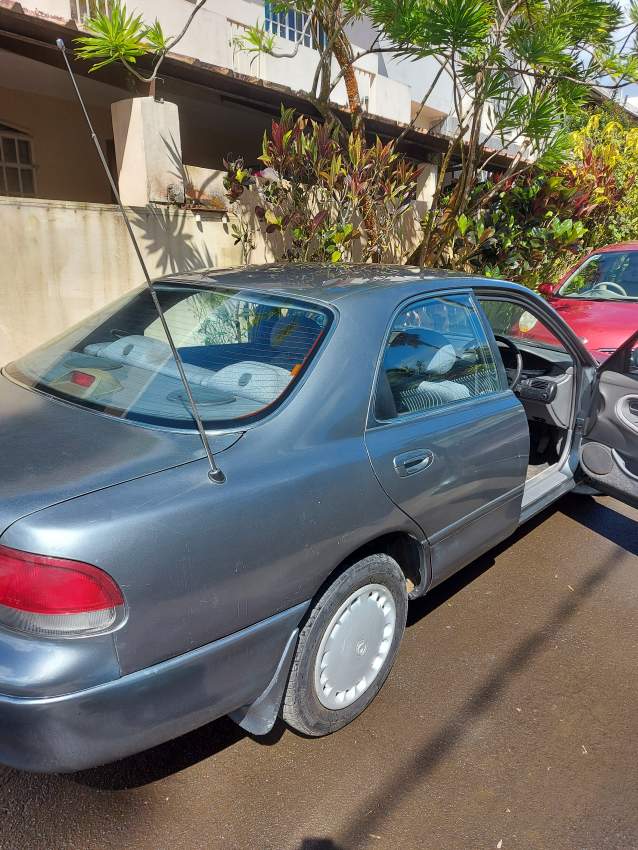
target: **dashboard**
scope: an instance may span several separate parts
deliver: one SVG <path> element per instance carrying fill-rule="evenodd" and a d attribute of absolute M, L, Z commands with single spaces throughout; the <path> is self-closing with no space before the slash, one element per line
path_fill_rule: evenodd
<path fill-rule="evenodd" d="M 523 368 L 520 380 L 514 390 L 525 409 L 528 419 L 535 421 L 541 421 L 560 428 L 568 428 L 570 424 L 572 405 L 574 373 L 574 365 L 571 356 L 565 351 L 528 343 L 515 338 L 511 340 L 522 354 Z M 513 351 L 504 345 L 499 345 L 499 349 L 508 377 L 516 372 L 516 358 Z"/>

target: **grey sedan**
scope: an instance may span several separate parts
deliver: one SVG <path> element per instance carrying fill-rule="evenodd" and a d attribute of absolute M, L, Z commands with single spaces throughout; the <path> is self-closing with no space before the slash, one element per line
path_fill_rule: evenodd
<path fill-rule="evenodd" d="M 325 736 L 353 720 L 370 704 L 392 668 L 404 631 L 408 601 L 426 593 L 566 492 L 584 483 L 638 505 L 638 333 L 599 367 L 573 332 L 541 298 L 515 284 L 408 268 L 368 267 L 262 267 L 172 276 L 153 284 L 180 358 L 175 361 L 147 288 L 133 292 L 33 353 L 7 366 L 0 377 L 0 763 L 38 771 L 71 771 L 114 760 L 180 735 L 227 713 L 254 735 L 268 733 L 278 717 L 305 736 Z M 177 366 L 180 360 L 222 477 L 215 484 Z"/>

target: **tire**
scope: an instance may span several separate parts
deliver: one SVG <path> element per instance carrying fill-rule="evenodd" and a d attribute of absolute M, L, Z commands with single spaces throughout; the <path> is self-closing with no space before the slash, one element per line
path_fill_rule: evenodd
<path fill-rule="evenodd" d="M 317 737 L 328 735 L 347 725 L 367 708 L 381 688 L 393 665 L 404 632 L 407 613 L 407 592 L 405 576 L 396 561 L 387 555 L 378 554 L 367 557 L 349 567 L 327 588 L 313 606 L 300 635 L 283 704 L 282 717 L 290 727 L 306 736 Z"/>

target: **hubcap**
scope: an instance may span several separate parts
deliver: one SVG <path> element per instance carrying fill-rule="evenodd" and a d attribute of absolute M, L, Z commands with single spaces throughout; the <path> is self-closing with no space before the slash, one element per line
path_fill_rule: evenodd
<path fill-rule="evenodd" d="M 337 710 L 352 703 L 366 692 L 379 673 L 391 647 L 396 623 L 396 609 L 394 599 L 388 589 L 378 584 L 369 584 L 357 590 L 348 597 L 331 619 L 323 636 L 316 658 L 314 679 L 316 692 L 320 702 L 327 708 Z"/>

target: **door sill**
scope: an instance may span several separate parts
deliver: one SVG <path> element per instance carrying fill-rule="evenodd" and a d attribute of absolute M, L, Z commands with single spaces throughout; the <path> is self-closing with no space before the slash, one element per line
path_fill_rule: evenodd
<path fill-rule="evenodd" d="M 574 475 L 568 463 L 556 464 L 527 480 L 524 489 L 521 512 L 521 523 L 526 521 L 565 494 L 573 489 L 575 485 Z"/>

